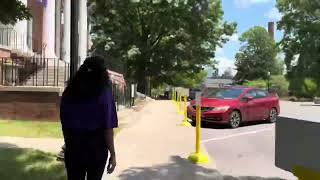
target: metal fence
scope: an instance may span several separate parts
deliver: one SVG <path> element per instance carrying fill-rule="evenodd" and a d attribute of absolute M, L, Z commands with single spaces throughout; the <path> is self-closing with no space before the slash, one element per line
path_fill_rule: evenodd
<path fill-rule="evenodd" d="M 0 58 L 0 85 L 7 86 L 65 86 L 66 81 L 70 78 L 69 71 L 69 63 L 53 58 L 38 58 L 32 57 L 34 58 Z"/>
<path fill-rule="evenodd" d="M 131 88 L 130 84 L 126 84 L 128 85 L 124 87 L 121 87 L 116 84 L 112 84 L 112 88 L 113 96 L 115 100 L 117 108 L 117 110 L 120 110 L 124 108 L 132 106 L 133 100 L 131 96 Z"/>
<path fill-rule="evenodd" d="M 5 86 L 57 86 L 62 87 L 66 86 L 66 82 L 70 79 L 70 67 L 69 63 L 53 58 L 34 58 L 0 58 L 0 85 Z M 132 106 L 133 100 L 131 97 L 131 84 L 129 83 L 125 86 L 121 86 L 116 83 L 112 84 L 112 89 L 114 98 L 117 105 L 117 110 L 120 110 L 124 108 Z"/>

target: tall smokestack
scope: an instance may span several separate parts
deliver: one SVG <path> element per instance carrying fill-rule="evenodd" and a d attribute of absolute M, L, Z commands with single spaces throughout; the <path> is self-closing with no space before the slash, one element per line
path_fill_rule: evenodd
<path fill-rule="evenodd" d="M 269 22 L 268 25 L 268 31 L 270 36 L 274 41 L 274 31 L 275 27 L 274 26 L 274 22 Z"/>

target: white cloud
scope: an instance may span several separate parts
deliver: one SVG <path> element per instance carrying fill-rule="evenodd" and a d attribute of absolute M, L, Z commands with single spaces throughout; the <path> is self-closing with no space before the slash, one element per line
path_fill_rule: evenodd
<path fill-rule="evenodd" d="M 215 55 L 218 56 L 220 56 L 224 54 L 224 52 L 223 48 L 222 48 L 218 46 L 219 47 L 216 47 Z"/>
<path fill-rule="evenodd" d="M 253 5 L 257 4 L 266 3 L 271 1 L 273 0 L 234 0 L 234 4 L 239 8 L 247 8 Z"/>
<path fill-rule="evenodd" d="M 273 7 L 270 11 L 265 14 L 265 17 L 269 18 L 271 20 L 277 21 L 281 20 L 282 16 L 282 15 L 278 10 L 276 7 Z"/>
<path fill-rule="evenodd" d="M 230 37 L 230 41 L 238 43 L 239 41 L 239 35 L 236 33 L 234 34 Z"/>
<path fill-rule="evenodd" d="M 234 61 L 233 59 L 229 59 L 225 57 L 217 57 L 216 59 L 218 62 L 219 75 L 222 75 L 226 69 L 231 68 L 232 70 L 232 75 L 235 75 L 236 73 L 236 71 Z"/>
<path fill-rule="evenodd" d="M 230 42 L 239 43 L 239 35 L 236 33 L 231 36 L 223 35 L 221 36 L 224 38 L 230 39 L 229 40 Z"/>

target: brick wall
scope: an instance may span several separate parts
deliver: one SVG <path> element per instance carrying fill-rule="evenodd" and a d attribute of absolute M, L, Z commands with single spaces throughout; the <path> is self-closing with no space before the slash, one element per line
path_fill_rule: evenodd
<path fill-rule="evenodd" d="M 21 91 L 23 92 L 15 91 L 0 91 L 0 119 L 17 120 L 30 120 L 53 121 L 59 121 L 59 111 L 60 97 L 58 92 L 31 92 L 25 91 L 27 92 Z"/>

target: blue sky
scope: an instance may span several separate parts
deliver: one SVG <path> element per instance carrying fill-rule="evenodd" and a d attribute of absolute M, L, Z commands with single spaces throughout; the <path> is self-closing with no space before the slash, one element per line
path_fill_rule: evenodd
<path fill-rule="evenodd" d="M 224 12 L 224 20 L 231 22 L 237 22 L 237 31 L 230 39 L 222 48 L 218 48 L 216 52 L 216 58 L 219 62 L 219 73 L 222 74 L 224 70 L 230 67 L 234 69 L 234 56 L 238 51 L 240 47 L 240 43 L 237 38 L 244 32 L 250 28 L 256 26 L 262 26 L 267 28 L 269 20 L 275 22 L 279 20 L 281 16 L 275 6 L 277 0 L 222 0 L 222 4 Z M 276 31 L 275 37 L 277 41 L 281 39 L 282 35 L 281 31 Z M 232 72 L 235 73 L 235 71 Z"/>

